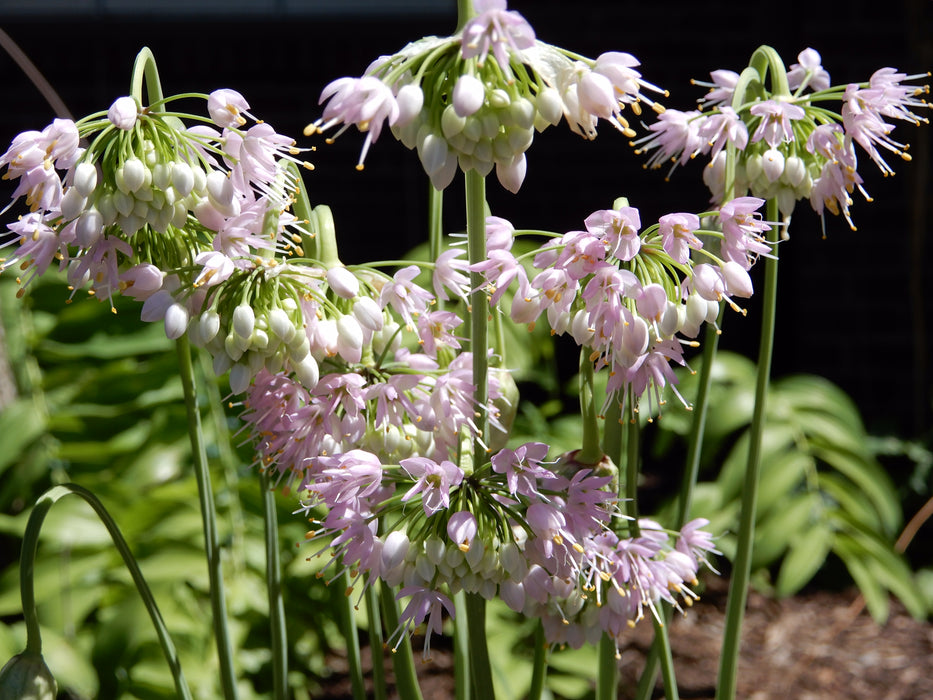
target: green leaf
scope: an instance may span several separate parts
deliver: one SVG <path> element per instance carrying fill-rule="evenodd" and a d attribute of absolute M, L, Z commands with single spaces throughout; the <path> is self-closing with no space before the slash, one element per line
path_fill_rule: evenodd
<path fill-rule="evenodd" d="M 816 467 L 814 459 L 808 454 L 797 451 L 786 451 L 774 455 L 762 464 L 762 469 L 760 479 L 758 505 L 758 518 L 768 513 L 775 504 L 786 495 L 796 489 L 804 480 L 808 472 L 815 473 Z"/>
<path fill-rule="evenodd" d="M 878 463 L 873 460 L 847 450 L 835 448 L 815 438 L 812 441 L 814 455 L 850 480 L 870 499 L 880 518 L 885 534 L 892 535 L 896 532 L 902 521 L 902 512 L 895 488 L 887 474 Z"/>
<path fill-rule="evenodd" d="M 826 523 L 819 523 L 803 533 L 799 533 L 792 541 L 789 549 L 780 566 L 775 587 L 776 594 L 781 597 L 793 595 L 809 582 L 823 564 L 829 554 L 834 537 L 832 529 Z"/>
<path fill-rule="evenodd" d="M 832 549 L 843 561 L 865 600 L 867 609 L 875 621 L 880 624 L 887 620 L 890 610 L 890 606 L 887 592 L 868 568 L 865 558 L 865 551 L 855 540 L 848 536 L 840 533 L 835 538 Z"/>
<path fill-rule="evenodd" d="M 752 564 L 753 568 L 768 566 L 781 556 L 793 541 L 809 531 L 820 518 L 821 505 L 818 494 L 806 492 L 787 497 L 772 509 L 771 515 L 758 524 L 755 535 Z"/>
<path fill-rule="evenodd" d="M 29 445 L 46 432 L 47 428 L 47 415 L 38 402 L 30 397 L 23 397 L 15 400 L 0 411 L 0 434 L 3 440 L 3 448 L 0 452 L 0 476 L 25 452 Z"/>

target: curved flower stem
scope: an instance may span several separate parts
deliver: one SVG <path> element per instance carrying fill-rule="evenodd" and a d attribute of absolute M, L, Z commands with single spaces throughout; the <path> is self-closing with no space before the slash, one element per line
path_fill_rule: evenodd
<path fill-rule="evenodd" d="M 216 519 L 216 513 L 198 406 L 190 344 L 184 335 L 175 342 L 187 414 L 189 436 L 192 448 L 192 456 L 198 489 L 205 545 L 205 554 L 208 565 L 212 620 L 220 667 L 220 677 L 224 699 L 231 700 L 237 697 L 232 648 L 228 626 L 222 563 Z"/>
<path fill-rule="evenodd" d="M 761 459 L 761 447 L 774 337 L 777 289 L 777 247 L 773 246 L 774 256 L 765 259 L 765 274 L 763 294 L 762 322 L 756 384 L 755 404 L 750 432 L 749 453 L 743 487 L 737 548 L 729 590 L 723 643 L 716 694 L 717 700 L 734 700 L 736 692 L 737 672 L 742 622 L 747 598 L 755 524 Z M 779 216 L 777 199 L 770 199 L 767 204 L 767 217 L 774 222 Z M 777 227 L 772 227 L 768 237 L 772 243 L 777 243 Z"/>
<path fill-rule="evenodd" d="M 399 641 L 392 651 L 392 659 L 397 689 L 401 700 L 422 700 L 422 696 L 418 682 L 409 638 L 407 634 L 401 634 Z M 380 581 L 380 590 L 381 608 L 387 630 L 397 630 L 399 625 L 399 618 L 398 603 L 394 596 L 392 588 Z"/>
<path fill-rule="evenodd" d="M 486 636 L 486 600 L 476 593 L 468 593 L 465 597 L 470 650 L 470 658 L 471 676 L 474 697 L 486 700 L 495 700 L 495 695 Z"/>
<path fill-rule="evenodd" d="M 152 51 L 147 47 L 143 47 L 139 52 L 135 60 L 132 74 L 130 95 L 136 99 L 138 103 L 142 105 L 143 82 L 146 82 L 147 98 L 149 104 L 162 103 L 163 97 L 158 71 Z"/>
<path fill-rule="evenodd" d="M 262 494 L 266 558 L 266 580 L 269 604 L 273 673 L 273 700 L 286 700 L 288 696 L 288 684 L 287 635 L 282 590 L 281 567 L 275 494 L 266 471 L 260 471 L 260 486 Z"/>
<path fill-rule="evenodd" d="M 453 595 L 456 617 L 454 628 L 454 668 L 455 696 L 456 700 L 471 700 L 471 686 L 469 652 L 469 635 L 466 623 L 467 617 L 465 594 L 462 590 Z"/>
<path fill-rule="evenodd" d="M 534 637 L 534 643 L 533 668 L 531 684 L 528 698 L 531 700 L 542 700 L 544 694 L 547 664 L 547 656 L 548 646 L 546 641 L 542 622 L 538 619 Z"/>
<path fill-rule="evenodd" d="M 64 484 L 53 487 L 40 496 L 29 517 L 23 539 L 20 568 L 20 587 L 27 634 L 26 650 L 37 655 L 41 654 L 41 640 L 33 586 L 34 566 L 41 527 L 52 505 L 65 496 L 72 494 L 79 496 L 89 504 L 105 526 L 130 573 L 154 626 L 164 655 L 173 676 L 177 696 L 185 700 L 192 700 L 178 657 L 177 652 L 149 587 L 145 580 L 139 567 L 117 525 L 106 509 L 93 493 L 75 484 Z"/>
<path fill-rule="evenodd" d="M 363 674 L 359 638 L 356 621 L 356 610 L 351 599 L 350 577 L 348 572 L 344 571 L 337 580 L 339 588 L 334 595 L 336 599 L 335 604 L 339 617 L 339 622 L 345 639 L 348 664 L 352 690 L 353 700 L 366 700 L 366 695 Z"/>

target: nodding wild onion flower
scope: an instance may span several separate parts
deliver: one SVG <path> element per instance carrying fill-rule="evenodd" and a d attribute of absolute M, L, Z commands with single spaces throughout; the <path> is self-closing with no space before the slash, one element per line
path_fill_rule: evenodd
<path fill-rule="evenodd" d="M 366 134 L 357 168 L 361 170 L 369 148 L 378 139 L 386 125 L 405 146 L 416 151 L 434 187 L 444 190 L 458 169 L 489 174 L 494 168 L 501 185 L 516 193 L 526 175 L 526 156 L 535 134 L 565 118 L 572 131 L 588 139 L 595 138 L 598 120 L 604 120 L 629 137 L 636 135 L 621 112 L 627 106 L 638 116 L 643 103 L 660 113 L 664 109 L 642 91 L 664 92 L 640 78 L 637 59 L 627 53 L 607 52 L 593 60 L 540 41 L 527 21 L 517 12 L 507 10 L 504 0 L 474 1 L 477 14 L 455 35 L 443 38 L 431 37 L 414 42 L 395 54 L 376 59 L 359 78 L 342 77 L 325 86 L 319 101 L 327 103 L 320 119 L 308 125 L 304 134 L 322 133 L 339 126 L 334 138 L 353 125 Z"/>
<path fill-rule="evenodd" d="M 756 198 L 777 199 L 783 216 L 790 216 L 798 200 L 807 199 L 816 213 L 842 215 L 854 231 L 849 209 L 856 189 L 870 202 L 857 169 L 856 143 L 886 176 L 895 173 L 883 155 L 883 150 L 909 161 L 908 146 L 892 138 L 895 120 L 918 124 L 928 122 L 914 111 L 930 107 L 923 96 L 929 93 L 929 85 L 909 84 L 929 77 L 929 73 L 909 75 L 890 67 L 877 70 L 866 82 L 832 86 L 817 50 L 806 48 L 786 73 L 787 93 L 768 93 L 763 86 L 761 95 L 737 105 L 732 103 L 739 75 L 726 69 L 711 72 L 712 82 L 693 81 L 710 90 L 698 100 L 701 110 L 685 111 L 669 109 L 648 127 L 650 134 L 632 142 L 637 153 L 649 154 L 648 167 L 658 168 L 671 161 L 670 172 L 700 154 L 711 157 L 702 177 L 712 193 L 712 203 L 721 204 L 724 197 L 725 145 L 730 142 L 737 150 L 735 182 L 737 196 L 748 192 Z M 835 112 L 827 103 L 838 103 Z"/>
<path fill-rule="evenodd" d="M 0 263 L 3 270 L 16 265 L 27 272 L 24 286 L 56 260 L 74 289 L 85 287 L 103 301 L 122 293 L 144 302 L 146 320 L 170 320 L 167 330 L 173 338 L 185 331 L 189 319 L 199 315 L 208 290 L 237 271 L 260 269 L 257 260 L 271 253 L 296 254 L 301 228 L 289 211 L 296 182 L 285 166 L 290 162 L 303 163 L 292 139 L 277 134 L 268 124 L 258 122 L 247 128 L 248 104 L 233 90 L 220 90 L 204 96 L 211 118 L 166 111 L 176 96 L 143 108 L 130 96 L 119 97 L 106 112 L 97 112 L 78 121 L 56 119 L 42 131 L 19 134 L 0 158 L 0 167 L 6 166 L 5 178 L 18 180 L 13 202 L 23 197 L 30 211 L 8 226 L 20 247 Z"/>

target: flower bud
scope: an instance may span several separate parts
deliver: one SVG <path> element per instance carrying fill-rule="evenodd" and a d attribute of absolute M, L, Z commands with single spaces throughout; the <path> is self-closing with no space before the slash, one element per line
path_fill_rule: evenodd
<path fill-rule="evenodd" d="M 251 306 L 247 304 L 240 304 L 234 310 L 232 316 L 233 331 L 243 339 L 250 338 L 253 333 L 255 325 L 255 314 Z"/>
<path fill-rule="evenodd" d="M 353 299 L 359 292 L 359 281 L 351 271 L 342 266 L 337 266 L 327 270 L 326 275 L 326 281 L 330 288 L 340 297 L 346 299 Z"/>
<path fill-rule="evenodd" d="M 277 307 L 272 309 L 267 313 L 268 325 L 271 332 L 283 342 L 287 344 L 295 335 L 297 331 L 286 311 Z"/>
<path fill-rule="evenodd" d="M 75 167 L 73 178 L 73 185 L 82 196 L 87 197 L 95 190 L 98 180 L 98 175 L 96 166 L 92 163 L 84 160 Z"/>
<path fill-rule="evenodd" d="M 762 156 L 762 170 L 765 176 L 772 183 L 777 181 L 783 175 L 785 164 L 785 159 L 782 153 L 776 149 L 768 149 Z"/>
<path fill-rule="evenodd" d="M 230 387 L 233 394 L 240 394 L 244 392 L 248 389 L 251 378 L 249 367 L 241 363 L 237 363 L 230 368 L 229 379 Z"/>
<path fill-rule="evenodd" d="M 362 327 L 374 332 L 379 330 L 383 327 L 385 319 L 382 311 L 377 304 L 372 298 L 363 296 L 359 298 L 354 304 L 352 311 L 354 317 Z"/>
<path fill-rule="evenodd" d="M 131 97 L 125 96 L 119 98 L 113 103 L 108 111 L 108 119 L 113 125 L 122 130 L 128 131 L 132 129 L 135 125 L 138 114 L 138 107 L 135 100 Z"/>
<path fill-rule="evenodd" d="M 458 135 L 463 131 L 466 124 L 466 118 L 458 114 L 453 105 L 448 105 L 443 111 L 441 117 L 441 127 L 443 135 L 447 140 L 452 139 Z M 465 142 L 462 146 L 466 146 Z"/>
<path fill-rule="evenodd" d="M 480 79 L 468 74 L 463 74 L 458 78 L 453 91 L 453 99 L 452 103 L 457 114 L 462 117 L 466 117 L 472 115 L 482 107 L 485 100 L 485 87 Z"/>
<path fill-rule="evenodd" d="M 753 286 L 748 273 L 738 262 L 730 261 L 721 266 L 722 276 L 728 293 L 739 297 L 748 298 L 752 296 L 753 292 Z"/>
<path fill-rule="evenodd" d="M 21 700 L 55 700 L 57 692 L 57 684 L 52 674 L 41 655 L 30 651 L 25 651 L 11 658 L 0 670 L 0 698 L 7 698 Z"/>
<path fill-rule="evenodd" d="M 207 177 L 206 185 L 209 202 L 220 212 L 226 216 L 233 216 L 239 213 L 239 202 L 235 199 L 236 195 L 232 180 L 222 171 L 214 170 Z"/>
<path fill-rule="evenodd" d="M 181 197 L 185 197 L 193 190 L 195 183 L 195 176 L 193 170 L 189 164 L 183 161 L 179 161 L 172 164 L 171 169 L 171 179 L 172 185 L 176 191 Z"/>
<path fill-rule="evenodd" d="M 103 217 L 97 210 L 92 208 L 82 213 L 76 222 L 75 227 L 75 236 L 77 244 L 82 248 L 86 249 L 90 247 L 99 240 L 103 229 Z"/>
<path fill-rule="evenodd" d="M 220 317 L 218 313 L 212 309 L 202 313 L 198 319 L 199 335 L 203 343 L 208 343 L 214 339 L 219 331 L 220 327 Z"/>
<path fill-rule="evenodd" d="M 559 122 L 563 115 L 563 102 L 558 91 L 554 88 L 546 87 L 535 96 L 535 108 L 537 113 L 546 125 L 556 126 Z M 544 130 L 542 126 L 538 131 Z M 536 122 L 536 127 L 540 126 Z"/>
<path fill-rule="evenodd" d="M 178 303 L 173 303 L 167 309 L 165 315 L 165 328 L 166 336 L 171 340 L 175 340 L 181 337 L 186 331 L 189 319 L 188 313 L 184 306 Z"/>
<path fill-rule="evenodd" d="M 422 90 L 418 85 L 410 84 L 400 88 L 396 97 L 396 101 L 399 107 L 399 114 L 394 126 L 402 127 L 413 121 L 422 110 L 424 99 Z"/>

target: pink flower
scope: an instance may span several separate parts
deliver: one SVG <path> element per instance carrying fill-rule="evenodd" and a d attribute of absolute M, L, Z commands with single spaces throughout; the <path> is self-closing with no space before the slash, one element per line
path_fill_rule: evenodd
<path fill-rule="evenodd" d="M 422 506 L 426 516 L 430 516 L 440 510 L 449 508 L 450 502 L 450 489 L 458 486 L 463 481 L 464 471 L 452 462 L 445 460 L 439 463 L 424 457 L 411 457 L 400 461 L 400 466 L 412 477 L 416 479 L 415 483 L 404 495 L 401 500 L 405 503 L 416 495 L 421 494 Z"/>
<path fill-rule="evenodd" d="M 413 324 L 413 317 L 426 311 L 429 302 L 433 300 L 433 296 L 412 281 L 421 272 L 416 265 L 411 265 L 401 269 L 395 273 L 392 281 L 384 284 L 380 294 L 379 303 L 382 308 L 390 306 L 409 324 Z"/>
<path fill-rule="evenodd" d="M 758 256 L 770 253 L 770 248 L 761 234 L 771 229 L 770 225 L 762 221 L 758 211 L 764 203 L 763 199 L 752 197 L 740 197 L 726 203 L 721 207 L 719 215 L 722 227 L 723 237 L 721 245 L 721 253 L 726 260 L 737 262 L 748 270 Z"/>
<path fill-rule="evenodd" d="M 447 533 L 451 540 L 463 551 L 469 551 L 473 540 L 476 536 L 477 532 L 477 522 L 475 517 L 470 511 L 458 511 L 450 516 L 447 526 Z"/>
<path fill-rule="evenodd" d="M 751 114 L 761 118 L 758 126 L 751 138 L 752 144 L 763 139 L 772 149 L 783 142 L 790 142 L 794 140 L 793 132 L 790 121 L 804 119 L 805 113 L 802 108 L 789 102 L 770 99 L 754 104 L 749 110 Z"/>
<path fill-rule="evenodd" d="M 453 618 L 455 614 L 453 603 L 443 593 L 421 586 L 406 586 L 400 590 L 396 598 L 400 599 L 411 595 L 410 601 L 399 617 L 399 628 L 389 639 L 390 643 L 397 633 L 401 638 L 411 627 L 418 625 L 427 618 L 427 625 L 423 655 L 423 660 L 428 660 L 430 656 L 430 644 L 431 636 L 442 632 L 444 610 Z"/>
<path fill-rule="evenodd" d="M 602 241 L 607 247 L 609 254 L 622 261 L 631 260 L 639 252 L 641 243 L 638 232 L 641 225 L 639 212 L 637 208 L 624 206 L 616 210 L 603 210 L 592 213 L 584 221 L 586 229 L 592 234 L 600 236 Z"/>
<path fill-rule="evenodd" d="M 433 288 L 437 297 L 445 301 L 450 300 L 446 290 L 450 290 L 457 298 L 465 300 L 469 292 L 469 278 L 462 273 L 469 270 L 468 262 L 459 259 L 466 251 L 461 248 L 451 248 L 441 253 L 436 260 L 432 277 Z"/>
<path fill-rule="evenodd" d="M 451 333 L 452 330 L 463 323 L 462 319 L 453 312 L 447 311 L 433 311 L 422 314 L 418 319 L 418 333 L 421 345 L 425 353 L 433 358 L 437 357 L 438 346 L 459 349 L 461 346 L 458 338 Z"/>
<path fill-rule="evenodd" d="M 506 10 L 507 4 L 505 0 L 474 0 L 474 8 L 478 14 L 467 22 L 462 31 L 462 41 L 461 54 L 464 59 L 477 58 L 477 65 L 482 66 L 491 50 L 500 68 L 510 76 L 509 53 L 529 48 L 535 45 L 535 34 L 531 26 L 518 12 Z"/>
<path fill-rule="evenodd" d="M 399 117 L 399 106 L 390 87 L 374 76 L 365 76 L 361 78 L 340 78 L 328 84 L 322 92 L 319 103 L 328 100 L 322 118 L 305 129 L 305 134 L 309 135 L 315 131 L 322 132 L 338 124 L 344 125 L 337 133 L 337 137 L 351 124 L 355 124 L 360 131 L 366 134 L 357 169 L 361 169 L 370 145 L 376 142 L 386 121 L 391 127 Z"/>
<path fill-rule="evenodd" d="M 825 90 L 830 87 L 831 81 L 829 73 L 822 67 L 820 54 L 812 48 L 805 48 L 798 56 L 799 63 L 793 64 L 787 72 L 788 85 L 791 90 L 801 90 L 808 87 L 813 91 Z"/>
<path fill-rule="evenodd" d="M 699 219 L 696 215 L 688 213 L 673 213 L 660 217 L 659 222 L 659 232 L 662 238 L 662 246 L 671 256 L 676 261 L 682 264 L 686 263 L 689 256 L 689 247 L 699 251 L 703 245 L 693 232 L 699 228 L 700 224 Z"/>
<path fill-rule="evenodd" d="M 506 475 L 506 481 L 510 493 L 523 495 L 533 499 L 539 495 L 539 488 L 538 479 L 554 479 L 554 474 L 540 465 L 547 457 L 549 446 L 543 443 L 527 442 L 514 450 L 508 449 L 502 449 L 491 458 L 492 469 L 497 473 Z"/>
<path fill-rule="evenodd" d="M 731 105 L 733 99 L 735 86 L 739 78 L 739 74 L 730 70 L 721 69 L 710 72 L 712 83 L 697 81 L 692 81 L 698 85 L 705 86 L 710 88 L 708 92 L 700 101 L 703 106 L 727 105 Z"/>
<path fill-rule="evenodd" d="M 219 89 L 211 93 L 208 97 L 208 111 L 214 123 L 223 128 L 234 129 L 244 125 L 246 121 L 242 114 L 249 116 L 249 105 L 243 96 L 235 90 L 229 89 Z"/>

